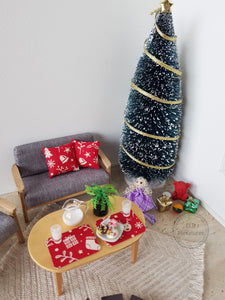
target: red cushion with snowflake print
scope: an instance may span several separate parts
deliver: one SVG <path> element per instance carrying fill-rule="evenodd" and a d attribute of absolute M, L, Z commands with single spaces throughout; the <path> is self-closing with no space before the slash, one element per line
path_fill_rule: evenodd
<path fill-rule="evenodd" d="M 46 148 L 48 147 L 42 148 L 42 150 L 46 159 L 49 171 L 49 177 L 51 178 L 57 175 L 71 171 L 74 171 L 79 170 L 79 166 L 75 156 L 74 147 L 73 143 L 69 143 L 67 144 L 52 148 Z"/>
<path fill-rule="evenodd" d="M 74 140 L 72 140 L 75 146 L 75 154 L 78 161 L 79 166 L 84 167 L 88 167 L 92 168 L 99 169 L 98 157 L 99 145 L 99 141 L 91 142 L 86 142 Z"/>

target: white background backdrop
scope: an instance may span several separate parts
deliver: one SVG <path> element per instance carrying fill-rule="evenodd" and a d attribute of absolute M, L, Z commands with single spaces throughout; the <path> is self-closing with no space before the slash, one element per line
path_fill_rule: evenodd
<path fill-rule="evenodd" d="M 24 0 L 0 1 L 0 95 L 1 107 L 0 130 L 0 194 L 15 191 L 15 186 L 11 174 L 11 166 L 14 162 L 13 157 L 13 146 L 20 144 L 87 131 L 94 132 L 101 143 L 102 148 L 115 165 L 118 161 L 118 150 L 123 118 L 123 112 L 128 98 L 131 80 L 143 48 L 143 42 L 150 33 L 154 19 L 149 13 L 157 7 L 161 1 L 139 0 L 87 0 L 83 1 L 73 0 L 42 0 L 36 1 Z M 223 135 L 224 121 L 224 65 L 223 54 L 225 50 L 223 29 L 225 25 L 224 12 L 225 4 L 221 1 L 215 1 L 213 5 L 191 0 L 187 1 L 174 1 L 173 13 L 175 30 L 178 36 L 178 47 L 183 73 L 184 110 L 182 139 L 176 171 L 176 179 L 190 181 L 192 191 L 221 222 L 225 224 L 225 200 L 224 191 L 225 176 L 220 170 L 225 150 Z"/>

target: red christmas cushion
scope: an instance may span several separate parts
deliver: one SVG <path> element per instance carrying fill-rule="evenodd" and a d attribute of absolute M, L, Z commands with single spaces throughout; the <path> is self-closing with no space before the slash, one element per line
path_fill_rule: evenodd
<path fill-rule="evenodd" d="M 51 178 L 57 175 L 71 171 L 74 171 L 79 170 L 79 166 L 75 156 L 74 147 L 73 143 L 68 143 L 70 144 L 67 144 L 52 148 L 42 148 L 42 150 L 45 156 L 49 170 L 49 177 Z"/>
<path fill-rule="evenodd" d="M 75 146 L 75 154 L 78 161 L 79 166 L 84 167 L 88 167 L 92 168 L 99 169 L 98 157 L 99 145 L 99 141 L 91 142 L 86 142 L 74 140 L 72 140 Z"/>

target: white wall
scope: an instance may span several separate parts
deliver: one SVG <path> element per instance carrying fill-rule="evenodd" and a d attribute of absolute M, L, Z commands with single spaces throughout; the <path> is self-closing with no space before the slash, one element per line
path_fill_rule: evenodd
<path fill-rule="evenodd" d="M 103 149 L 113 162 L 117 163 L 118 148 L 122 125 L 122 117 L 130 89 L 130 80 L 135 70 L 137 62 L 142 52 L 143 42 L 150 32 L 153 24 L 153 18 L 147 14 L 159 5 L 160 1 L 138 0 L 88 0 L 84 1 L 70 0 L 42 0 L 36 1 L 24 0 L 0 1 L 0 95 L 1 107 L 0 130 L 0 194 L 16 190 L 10 171 L 13 160 L 12 150 L 15 145 L 53 137 L 72 134 L 76 132 L 91 131 L 99 138 Z M 175 29 L 178 36 L 178 47 L 183 70 L 184 100 L 183 133 L 176 171 L 176 179 L 190 181 L 192 191 L 221 222 L 225 224 L 225 213 L 224 190 L 225 176 L 219 171 L 225 150 L 223 135 L 225 121 L 223 117 L 225 108 L 224 97 L 224 59 L 225 47 L 223 30 L 225 26 L 224 12 L 225 4 L 221 1 L 216 1 L 213 6 L 201 1 L 188 0 L 190 1 L 176 1 L 173 7 L 173 13 Z"/>
<path fill-rule="evenodd" d="M 220 170 L 225 151 L 225 141 L 224 136 L 225 120 L 224 116 L 225 106 L 224 80 L 225 76 L 225 63 L 224 56 L 225 50 L 224 35 L 225 21 L 224 14 L 225 4 L 221 1 L 215 1 L 212 6 L 209 2 L 189 0 L 190 1 L 178 1 L 174 7 L 174 21 L 179 43 L 178 44 L 183 71 L 184 99 L 183 133 L 176 171 L 176 178 L 191 183 L 191 190 L 196 197 L 198 197 L 209 210 L 219 221 L 225 225 L 225 196 L 224 192 L 225 180 L 225 176 Z"/>
<path fill-rule="evenodd" d="M 87 131 L 96 132 L 96 137 L 100 139 L 101 146 L 113 163 L 117 163 L 118 147 L 122 127 L 123 113 L 130 89 L 130 81 L 136 67 L 137 62 L 142 52 L 142 46 L 153 25 L 153 18 L 147 14 L 158 6 L 158 1 L 141 0 L 86 0 L 82 1 L 74 0 L 40 0 L 36 1 L 24 0 L 13 0 L 9 1 L 0 1 L 0 94 L 1 107 L 0 128 L 0 194 L 16 190 L 11 174 L 11 166 L 13 162 L 13 147 L 20 144 Z"/>

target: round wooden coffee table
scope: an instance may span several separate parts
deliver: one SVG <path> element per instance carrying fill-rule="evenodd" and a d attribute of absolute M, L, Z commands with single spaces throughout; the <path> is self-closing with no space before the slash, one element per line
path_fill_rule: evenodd
<path fill-rule="evenodd" d="M 83 224 L 89 224 L 95 234 L 96 228 L 95 222 L 101 218 L 94 216 L 92 206 L 90 206 L 86 214 L 81 223 L 77 225 L 72 227 L 67 225 L 63 222 L 62 217 L 64 210 L 59 210 L 54 212 L 47 215 L 38 221 L 33 227 L 29 235 L 28 240 L 28 247 L 29 253 L 33 261 L 42 268 L 50 272 L 53 272 L 55 275 L 56 286 L 58 295 L 61 295 L 62 291 L 62 273 L 89 263 L 96 260 L 111 254 L 119 251 L 127 247 L 131 246 L 132 259 L 132 263 L 135 263 L 137 258 L 138 246 L 139 240 L 143 234 L 140 234 L 125 241 L 111 247 L 107 246 L 104 241 L 97 237 L 97 239 L 101 247 L 100 251 L 96 253 L 81 259 L 58 269 L 54 267 L 49 251 L 46 245 L 46 240 L 51 236 L 50 231 L 50 227 L 55 224 L 60 224 L 62 227 L 62 232 L 65 232 L 79 226 Z M 139 207 L 132 202 L 132 210 L 141 221 L 145 225 L 145 219 L 143 214 Z M 122 206 L 121 202 L 125 199 L 122 197 L 116 196 L 115 212 L 118 212 L 122 210 Z M 112 214 L 111 212 L 108 214 Z"/>

